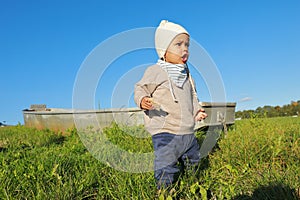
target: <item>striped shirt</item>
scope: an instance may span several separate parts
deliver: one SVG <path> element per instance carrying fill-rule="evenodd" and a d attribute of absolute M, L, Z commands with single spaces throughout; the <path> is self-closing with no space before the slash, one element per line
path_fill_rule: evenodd
<path fill-rule="evenodd" d="M 187 65 L 185 64 L 173 64 L 162 60 L 158 60 L 157 64 L 162 67 L 162 69 L 166 71 L 168 73 L 168 77 L 174 82 L 176 86 L 182 88 L 184 83 L 187 78 Z"/>

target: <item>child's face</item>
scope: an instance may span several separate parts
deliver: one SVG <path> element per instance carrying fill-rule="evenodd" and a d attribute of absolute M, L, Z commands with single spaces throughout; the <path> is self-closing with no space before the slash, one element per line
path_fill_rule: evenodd
<path fill-rule="evenodd" d="M 165 60 L 170 63 L 177 64 L 183 64 L 187 62 L 189 55 L 189 50 L 188 52 L 189 44 L 189 36 L 186 34 L 180 34 L 176 36 L 171 43 L 168 48 L 165 55 Z"/>

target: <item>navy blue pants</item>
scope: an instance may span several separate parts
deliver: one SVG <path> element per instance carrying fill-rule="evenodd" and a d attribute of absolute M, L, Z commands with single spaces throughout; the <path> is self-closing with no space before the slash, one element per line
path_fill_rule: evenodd
<path fill-rule="evenodd" d="M 155 153 L 154 168 L 154 176 L 157 182 L 157 188 L 167 187 L 177 181 L 179 175 L 183 172 L 184 168 L 188 168 L 197 167 L 200 160 L 200 154 L 199 145 L 196 139 L 194 134 L 181 135 L 177 135 L 168 133 L 160 133 L 152 136 L 152 140 Z"/>

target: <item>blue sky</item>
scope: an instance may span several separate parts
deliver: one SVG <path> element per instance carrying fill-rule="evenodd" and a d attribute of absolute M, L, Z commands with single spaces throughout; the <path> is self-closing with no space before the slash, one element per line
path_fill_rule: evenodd
<path fill-rule="evenodd" d="M 222 78 L 226 94 L 226 102 L 237 102 L 237 110 L 254 109 L 259 106 L 270 105 L 283 105 L 300 99 L 299 79 L 300 69 L 300 1 L 296 0 L 281 1 L 275 0 L 267 0 L 179 1 L 74 1 L 28 1 L 0 0 L 0 64 L 1 68 L 0 79 L 1 102 L 0 107 L 0 122 L 5 121 L 9 124 L 23 123 L 22 110 L 33 104 L 45 104 L 51 108 L 72 108 L 72 103 L 74 84 L 82 63 L 95 48 L 108 39 L 122 32 L 138 28 L 157 26 L 163 18 L 183 25 L 189 32 L 192 38 L 204 48 L 213 60 L 217 67 Z M 111 67 L 107 69 L 104 77 L 99 82 L 94 97 L 95 107 L 107 108 L 112 106 L 112 90 L 123 76 L 136 66 L 143 65 L 142 70 L 150 63 L 155 63 L 157 59 L 154 48 L 122 55 L 118 59 L 113 61 Z M 203 80 L 200 75 L 195 75 L 200 101 L 211 101 L 210 95 Z M 132 96 L 133 88 L 132 81 L 128 81 L 128 93 Z M 143 74 L 141 69 L 132 80 L 138 79 Z M 135 106 L 130 99 L 126 107 Z"/>

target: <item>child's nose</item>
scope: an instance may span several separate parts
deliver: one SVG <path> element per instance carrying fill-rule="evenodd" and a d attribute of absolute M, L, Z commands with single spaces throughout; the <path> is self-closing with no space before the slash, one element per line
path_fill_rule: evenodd
<path fill-rule="evenodd" d="M 182 50 L 184 51 L 188 51 L 188 46 L 184 45 L 183 46 Z"/>
<path fill-rule="evenodd" d="M 183 52 L 184 52 L 188 53 L 188 51 L 189 53 L 188 48 L 183 48 Z"/>

